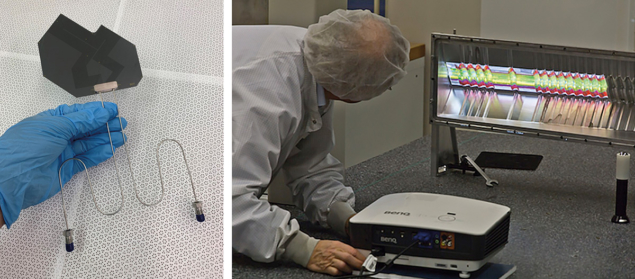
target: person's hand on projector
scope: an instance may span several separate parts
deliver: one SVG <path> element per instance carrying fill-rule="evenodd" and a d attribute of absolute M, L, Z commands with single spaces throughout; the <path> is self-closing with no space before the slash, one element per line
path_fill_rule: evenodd
<path fill-rule="evenodd" d="M 340 241 L 320 240 L 315 247 L 309 260 L 307 267 L 311 271 L 329 274 L 334 276 L 352 273 L 353 270 L 360 270 L 365 258 L 358 250 Z"/>

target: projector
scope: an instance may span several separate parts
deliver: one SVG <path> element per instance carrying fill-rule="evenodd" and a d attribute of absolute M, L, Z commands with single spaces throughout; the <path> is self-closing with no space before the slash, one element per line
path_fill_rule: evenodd
<path fill-rule="evenodd" d="M 510 208 L 492 203 L 471 199 L 446 195 L 422 193 L 399 193 L 383 196 L 350 219 L 349 229 L 352 245 L 366 256 L 372 252 L 378 258 L 378 262 L 386 263 L 415 242 L 420 242 L 403 253 L 393 264 L 459 271 L 460 278 L 468 278 L 471 272 L 478 270 L 507 244 L 510 221 Z"/>

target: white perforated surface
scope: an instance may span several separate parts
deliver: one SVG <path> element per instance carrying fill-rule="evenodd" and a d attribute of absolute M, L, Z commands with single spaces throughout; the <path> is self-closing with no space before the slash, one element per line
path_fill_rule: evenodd
<path fill-rule="evenodd" d="M 161 70 L 184 72 L 205 75 L 222 76 L 222 57 L 223 37 L 222 30 L 217 26 L 222 26 L 223 14 L 220 0 L 192 0 L 164 1 L 159 5 L 154 1 L 134 1 L 124 0 L 124 10 L 118 34 L 126 38 L 140 38 L 134 42 L 138 50 L 146 55 L 139 58 L 143 67 Z M 187 48 L 189 52 L 180 52 L 182 48 Z M 220 3 L 214 6 L 207 3 Z"/>
<path fill-rule="evenodd" d="M 22 211 L 19 219 L 10 230 L 0 229 L 0 278 L 222 278 L 222 202 L 222 57 L 222 0 L 174 4 L 170 1 L 0 1 L 0 134 L 21 119 L 62 104 L 82 103 L 100 100 L 97 95 L 80 98 L 75 98 L 43 77 L 37 56 L 37 42 L 60 12 L 94 32 L 100 23 L 112 29 L 117 25 L 122 36 L 137 45 L 144 76 L 138 87 L 118 91 L 119 109 L 130 124 L 126 130 L 129 139 L 128 146 L 141 198 L 146 202 L 155 202 L 161 193 L 155 154 L 156 145 L 164 138 L 177 139 L 184 146 L 199 200 L 203 201 L 207 220 L 203 223 L 196 222 L 192 204 L 194 200 L 186 170 L 177 144 L 166 142 L 161 149 L 162 169 L 166 185 L 166 196 L 160 204 L 152 207 L 143 206 L 136 200 L 123 147 L 116 151 L 116 160 L 121 171 L 125 203 L 121 212 L 113 216 L 102 216 L 94 207 L 84 171 L 64 186 L 70 227 L 75 230 L 75 252 L 65 252 L 62 232 L 65 228 L 59 194 L 41 204 Z M 94 185 L 98 202 L 104 211 L 113 211 L 119 206 L 120 198 L 113 159 L 88 170 Z M 170 23 L 165 25 L 149 22 L 150 18 L 163 18 Z M 105 101 L 114 101 L 113 93 L 104 94 Z"/>
<path fill-rule="evenodd" d="M 94 33 L 101 24 L 112 30 L 117 17 L 120 1 L 116 0 L 69 1 L 51 1 L 29 0 L 18 1 L 8 0 L 0 0 L 0 51 L 12 52 L 33 55 L 38 55 L 38 48 L 37 43 L 45 32 L 59 15 L 61 13 Z"/>

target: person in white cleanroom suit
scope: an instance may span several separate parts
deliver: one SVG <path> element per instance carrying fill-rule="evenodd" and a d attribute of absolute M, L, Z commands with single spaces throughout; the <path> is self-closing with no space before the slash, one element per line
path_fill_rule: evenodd
<path fill-rule="evenodd" d="M 271 262 L 279 260 L 291 260 L 313 271 L 335 275 L 361 268 L 364 258 L 355 248 L 337 241 L 317 240 L 300 231 L 298 223 L 289 212 L 260 199 L 274 176 L 281 170 L 293 195 L 294 204 L 306 213 L 311 221 L 346 235 L 348 219 L 354 214 L 354 192 L 343 184 L 343 165 L 329 154 L 334 145 L 333 124 L 333 100 L 354 103 L 376 97 L 394 85 L 406 74 L 405 67 L 409 59 L 409 43 L 397 28 L 384 18 L 366 11 L 353 11 L 337 10 L 320 18 L 319 22 L 306 28 L 286 26 L 233 26 L 232 137 L 232 211 L 233 249 L 259 262 Z"/>

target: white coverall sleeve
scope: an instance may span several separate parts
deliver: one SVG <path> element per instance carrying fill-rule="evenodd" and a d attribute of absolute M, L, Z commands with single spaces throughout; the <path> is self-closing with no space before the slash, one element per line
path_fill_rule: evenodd
<path fill-rule="evenodd" d="M 300 92 L 300 80 L 295 59 L 268 59 L 251 66 L 235 70 L 233 74 L 232 153 L 232 221 L 233 249 L 259 262 L 270 262 L 283 258 L 288 258 L 305 267 L 317 240 L 299 231 L 299 223 L 292 218 L 289 212 L 258 198 L 264 192 L 270 182 L 273 171 L 278 162 L 283 141 L 288 133 L 297 126 L 300 117 L 301 99 L 292 97 Z"/>
<path fill-rule="evenodd" d="M 330 153 L 334 146 L 334 137 L 332 124 L 333 112 L 333 103 L 322 116 L 322 127 L 310 134 L 296 145 L 296 152 L 287 159 L 283 167 L 287 185 L 292 191 L 295 205 L 302 209 L 313 223 L 318 223 L 324 227 L 331 227 L 339 233 L 345 235 L 344 226 L 349 217 L 356 213 L 353 209 L 355 200 L 353 190 L 349 187 L 344 186 L 343 167 L 340 161 L 333 157 Z M 332 206 L 336 202 L 342 202 L 337 206 Z"/>

